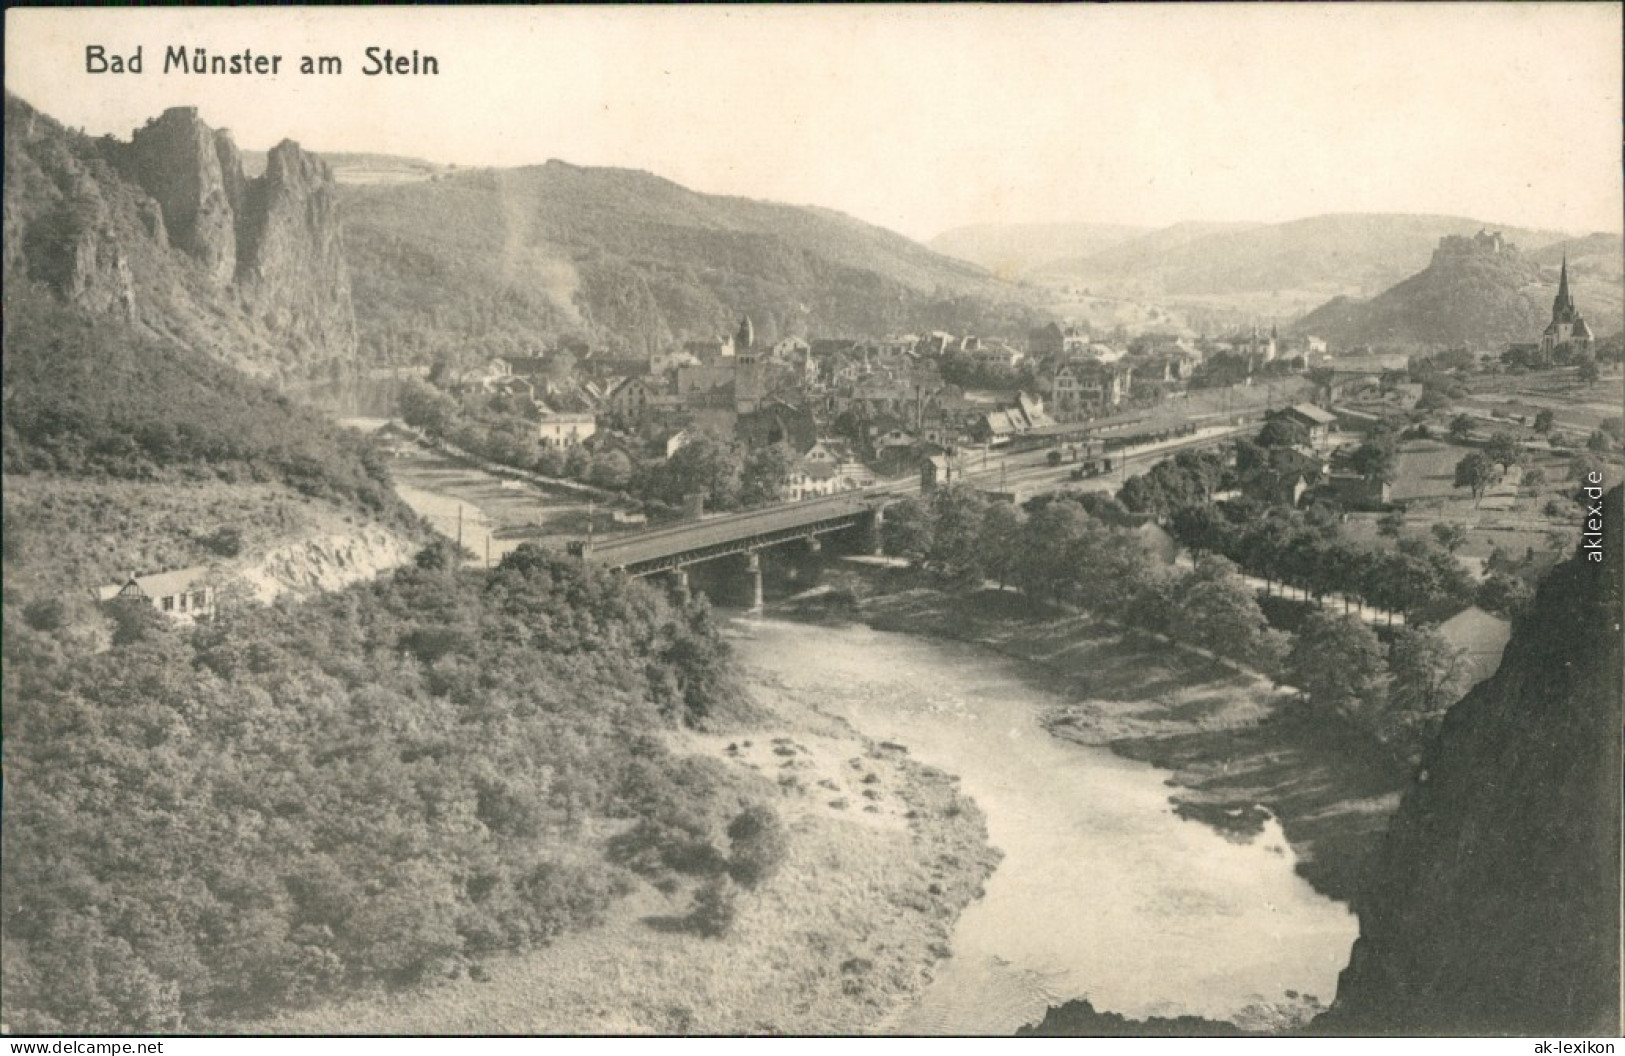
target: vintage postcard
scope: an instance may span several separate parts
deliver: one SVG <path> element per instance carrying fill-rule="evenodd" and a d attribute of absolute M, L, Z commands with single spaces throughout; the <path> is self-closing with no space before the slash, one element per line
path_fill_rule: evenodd
<path fill-rule="evenodd" d="M 1397 4 L 9 9 L 5 128 L 3 1032 L 33 1039 L 445 1035 L 1289 1037 L 1420 1036 L 1578 1039 L 1619 1034 L 1625 239 L 1618 4 Z"/>

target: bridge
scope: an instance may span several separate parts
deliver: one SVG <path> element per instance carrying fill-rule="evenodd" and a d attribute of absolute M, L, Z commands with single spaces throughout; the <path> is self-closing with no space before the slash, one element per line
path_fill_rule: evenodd
<path fill-rule="evenodd" d="M 883 516 L 880 512 L 887 502 L 918 488 L 918 484 L 888 489 L 871 489 L 710 518 L 606 539 L 585 553 L 588 560 L 603 567 L 621 570 L 635 576 L 680 569 L 684 566 L 798 540 L 816 540 L 821 535 L 847 529 Z"/>
<path fill-rule="evenodd" d="M 920 482 L 916 479 L 820 498 L 717 516 L 656 529 L 609 537 L 581 550 L 583 558 L 596 565 L 640 577 L 669 571 L 686 581 L 685 567 L 737 554 L 746 554 L 759 608 L 763 581 L 757 551 L 802 540 L 814 550 L 820 547 L 819 537 L 866 524 L 879 532 L 887 504 L 920 492 Z M 1117 451 L 1120 480 L 1129 466 L 1159 459 L 1179 451 L 1211 446 L 1228 441 L 1241 427 L 1212 425 L 1192 433 Z M 1052 466 L 1041 461 L 1012 471 L 1006 466 L 983 469 L 966 469 L 958 479 L 982 487 L 1033 485 L 1043 488 L 1066 481 L 1074 466 Z M 1106 478 L 1089 484 L 1107 484 Z"/>

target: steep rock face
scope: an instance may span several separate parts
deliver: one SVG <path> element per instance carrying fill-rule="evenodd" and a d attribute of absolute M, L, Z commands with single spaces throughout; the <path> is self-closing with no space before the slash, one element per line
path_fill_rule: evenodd
<path fill-rule="evenodd" d="M 136 131 L 128 143 L 74 133 L 9 94 L 6 99 L 5 172 L 5 283 L 25 280 L 48 287 L 56 297 L 94 315 L 108 315 L 213 355 L 248 372 L 289 382 L 349 375 L 356 367 L 357 345 L 348 274 L 333 182 L 324 164 L 289 142 L 276 149 L 264 176 L 249 180 L 229 132 L 209 129 L 192 108 L 174 108 Z"/>
<path fill-rule="evenodd" d="M 171 108 L 133 134 L 130 149 L 130 164 L 137 182 L 157 201 L 162 210 L 171 244 L 195 258 L 213 283 L 222 286 L 230 282 L 236 269 L 236 221 L 226 184 L 241 185 L 241 163 L 229 177 L 222 169 L 222 152 L 217 148 L 216 135 L 199 119 L 196 107 Z M 225 156 L 228 162 L 236 160 L 234 150 Z"/>
<path fill-rule="evenodd" d="M 1583 553 L 1555 570 L 1541 585 L 1528 616 L 1518 623 L 1498 672 L 1451 709 L 1391 827 L 1379 862 L 1356 905 L 1362 928 L 1332 1010 L 1317 1022 L 1317 1030 L 1333 1033 L 1576 1035 L 1619 1031 L 1621 712 L 1621 578 L 1625 507 L 1617 488 L 1604 501 L 1604 563 L 1592 563 Z"/>
<path fill-rule="evenodd" d="M 355 322 L 334 181 L 326 165 L 287 139 L 269 153 L 264 174 L 243 188 L 236 278 L 245 302 L 271 329 L 289 339 L 297 351 L 309 356 L 330 345 L 354 351 L 356 344 Z"/>

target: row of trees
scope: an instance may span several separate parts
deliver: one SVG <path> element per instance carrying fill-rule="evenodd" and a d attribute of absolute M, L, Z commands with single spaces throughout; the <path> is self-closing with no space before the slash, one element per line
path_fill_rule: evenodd
<path fill-rule="evenodd" d="M 1108 523 L 1122 518 L 1123 510 L 1110 499 L 1092 498 L 1089 508 L 1071 499 L 1039 499 L 1024 508 L 989 499 L 958 485 L 889 508 L 886 520 L 886 547 L 949 586 L 979 586 L 988 579 L 1018 586 L 1036 602 L 1072 604 L 1111 620 L 1157 632 L 1251 666 L 1303 690 L 1315 709 L 1357 726 L 1405 758 L 1416 753 L 1441 714 L 1460 695 L 1463 659 L 1433 628 L 1409 627 L 1392 634 L 1388 645 L 1361 619 L 1329 611 L 1311 612 L 1296 635 L 1271 626 L 1254 592 L 1227 558 L 1209 552 L 1187 570 L 1157 560 L 1135 528 Z M 1403 573 L 1425 580 L 1436 574 L 1430 561 L 1415 557 Z"/>
<path fill-rule="evenodd" d="M 1183 452 L 1126 481 L 1119 494 L 1122 504 L 1133 512 L 1158 517 L 1181 543 L 1196 550 L 1225 556 L 1243 570 L 1266 581 L 1293 585 L 1322 600 L 1329 594 L 1358 599 L 1388 610 L 1421 617 L 1472 602 L 1473 583 L 1448 550 L 1427 540 L 1404 540 L 1392 549 L 1356 543 L 1344 538 L 1337 512 L 1321 505 L 1301 511 L 1242 498 L 1214 504 L 1210 499 L 1219 488 L 1233 486 L 1237 475 L 1262 470 L 1267 464 L 1269 447 L 1276 441 L 1267 425 L 1258 442 L 1239 443 L 1235 471 L 1228 470 L 1223 456 L 1210 452 Z M 1391 442 L 1379 437 L 1362 446 L 1362 466 L 1372 474 L 1382 475 L 1392 459 Z"/>
<path fill-rule="evenodd" d="M 657 592 L 525 545 L 485 577 L 459 573 L 440 546 L 394 576 L 298 605 L 243 609 L 187 632 L 141 606 L 123 608 L 117 645 L 99 650 L 84 629 L 25 617 L 26 600 L 7 594 L 4 625 L 5 775 L 3 899 L 4 1022 L 21 1033 L 131 1033 L 204 1031 L 355 988 L 458 973 L 492 951 L 528 948 L 593 920 L 630 885 L 628 867 L 605 859 L 595 833 L 648 822 L 714 849 L 740 885 L 764 883 L 784 854 L 783 833 L 768 812 L 739 813 L 753 798 L 720 762 L 671 755 L 658 734 L 666 726 L 709 721 L 738 694 L 731 662 L 703 599 L 674 604 Z"/>

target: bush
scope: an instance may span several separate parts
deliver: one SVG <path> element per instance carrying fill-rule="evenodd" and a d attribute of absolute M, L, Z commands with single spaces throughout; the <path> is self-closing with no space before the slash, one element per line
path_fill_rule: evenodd
<path fill-rule="evenodd" d="M 756 805 L 747 809 L 734 818 L 727 831 L 732 842 L 728 873 L 740 884 L 746 887 L 754 887 L 766 881 L 780 869 L 788 853 L 788 836 L 777 813 L 770 805 Z"/>
<path fill-rule="evenodd" d="M 228 558 L 238 557 L 242 550 L 242 533 L 238 527 L 225 524 L 203 540 L 203 545 L 211 552 L 221 557 Z"/>
<path fill-rule="evenodd" d="M 60 629 L 66 621 L 66 606 L 59 598 L 49 598 L 34 601 L 27 604 L 23 610 L 24 620 L 34 630 L 46 632 Z"/>
<path fill-rule="evenodd" d="M 717 876 L 703 884 L 696 893 L 695 904 L 688 919 L 689 926 L 700 935 L 710 938 L 721 938 L 731 931 L 737 919 L 737 889 L 726 876 Z"/>

